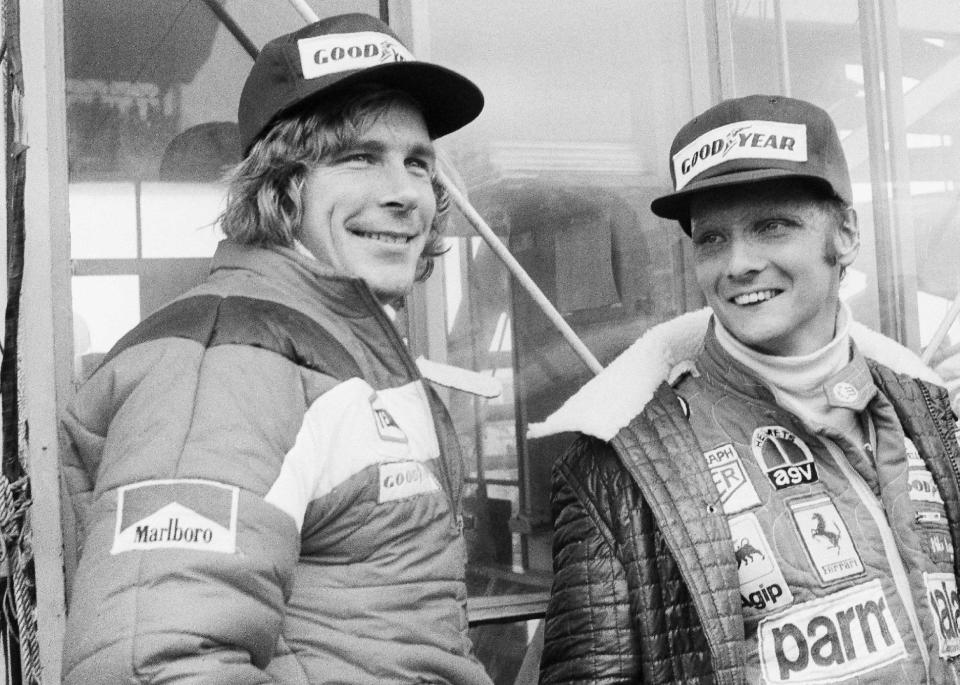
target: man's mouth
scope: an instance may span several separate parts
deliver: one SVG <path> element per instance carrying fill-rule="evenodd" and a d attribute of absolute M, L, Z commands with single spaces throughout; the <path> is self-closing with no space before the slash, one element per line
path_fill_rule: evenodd
<path fill-rule="evenodd" d="M 417 236 L 399 233 L 387 232 L 355 231 L 350 232 L 357 236 L 382 242 L 392 244 L 406 244 L 414 240 Z"/>
<path fill-rule="evenodd" d="M 773 289 L 764 290 L 741 294 L 729 299 L 736 305 L 741 306 L 756 304 L 767 301 L 779 295 L 781 291 Z"/>

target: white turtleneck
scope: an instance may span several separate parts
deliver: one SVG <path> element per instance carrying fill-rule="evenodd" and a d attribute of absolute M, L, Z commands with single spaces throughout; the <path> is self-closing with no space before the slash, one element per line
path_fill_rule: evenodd
<path fill-rule="evenodd" d="M 831 378 L 848 366 L 851 360 L 851 340 L 849 332 L 851 317 L 848 307 L 841 302 L 838 312 L 834 338 L 823 347 L 809 354 L 797 356 L 779 356 L 763 354 L 741 343 L 715 319 L 715 329 L 718 342 L 731 357 L 753 371 L 770 389 L 779 404 L 815 427 L 824 425 L 838 430 L 863 444 L 866 439 L 855 408 L 840 406 L 830 402 L 826 387 Z"/>

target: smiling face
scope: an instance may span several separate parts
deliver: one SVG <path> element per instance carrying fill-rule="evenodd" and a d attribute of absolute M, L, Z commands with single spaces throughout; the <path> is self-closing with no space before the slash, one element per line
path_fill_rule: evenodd
<path fill-rule="evenodd" d="M 320 262 L 338 275 L 363 279 L 380 300 L 386 302 L 409 293 L 415 278 L 418 261 L 424 249 L 436 211 L 436 199 L 431 181 L 435 163 L 434 149 L 421 114 L 411 105 L 397 101 L 349 140 L 345 141 L 306 176 L 302 192 L 303 211 L 299 240 Z"/>
<path fill-rule="evenodd" d="M 718 189 L 693 196 L 690 206 L 691 226 L 697 281 L 718 320 L 737 340 L 762 353 L 781 356 L 796 356 L 810 353 L 827 344 L 834 336 L 839 297 L 839 270 L 853 262 L 859 248 L 859 237 L 854 210 L 838 211 L 798 181 L 782 180 Z"/>

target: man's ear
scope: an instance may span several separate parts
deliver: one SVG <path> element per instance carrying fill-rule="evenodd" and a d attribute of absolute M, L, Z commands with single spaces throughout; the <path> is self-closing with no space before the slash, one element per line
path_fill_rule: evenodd
<path fill-rule="evenodd" d="M 835 252 L 838 262 L 841 266 L 846 267 L 853 263 L 857 256 L 860 248 L 860 236 L 857 213 L 852 207 L 844 210 L 843 220 L 834 235 L 834 242 Z"/>

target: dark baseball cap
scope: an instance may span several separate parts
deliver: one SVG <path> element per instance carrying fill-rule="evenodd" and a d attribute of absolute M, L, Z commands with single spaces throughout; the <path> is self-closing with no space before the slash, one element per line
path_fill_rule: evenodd
<path fill-rule="evenodd" d="M 779 96 L 752 95 L 723 101 L 691 120 L 676 135 L 670 149 L 670 169 L 675 191 L 651 201 L 651 210 L 660 217 L 677 220 L 689 231 L 689 205 L 691 196 L 704 190 L 782 178 L 807 179 L 848 204 L 852 204 L 852 191 L 848 168 L 835 125 L 826 111 L 806 101 Z"/>
<path fill-rule="evenodd" d="M 484 103 L 483 95 L 475 84 L 460 74 L 439 65 L 417 61 L 388 25 L 371 15 L 352 13 L 326 18 L 269 41 L 259 53 L 242 90 L 238 111 L 241 146 L 245 154 L 278 117 L 303 109 L 322 106 L 325 100 L 358 84 L 373 83 L 408 93 L 420 104 L 431 138 L 436 138 L 461 128 L 479 115 Z"/>

